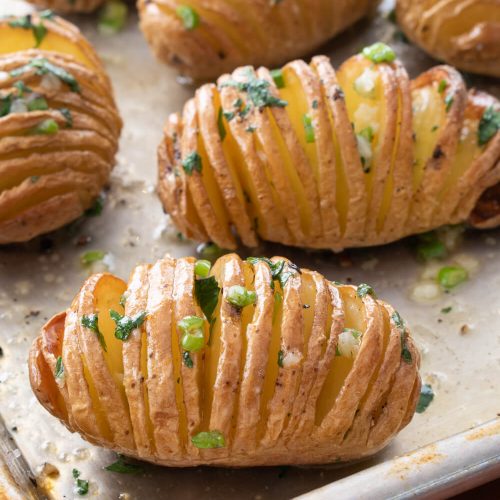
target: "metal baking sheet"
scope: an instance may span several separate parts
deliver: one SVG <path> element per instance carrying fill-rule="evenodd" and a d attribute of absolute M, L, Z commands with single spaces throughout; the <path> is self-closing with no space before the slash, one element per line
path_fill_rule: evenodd
<path fill-rule="evenodd" d="M 499 410 L 500 350 L 500 230 L 466 233 L 458 252 L 479 263 L 468 282 L 431 304 L 416 303 L 411 297 L 411 288 L 424 270 L 406 241 L 380 248 L 352 251 L 337 255 L 327 252 L 308 252 L 267 244 L 253 251 L 254 255 L 286 255 L 302 266 L 317 269 L 333 280 L 372 283 L 379 296 L 394 304 L 409 323 L 422 354 L 422 380 L 432 384 L 436 397 L 425 413 L 417 415 L 388 448 L 368 461 L 342 466 L 235 469 L 200 468 L 190 469 L 167 469 L 144 464 L 144 473 L 132 477 L 102 470 L 116 459 L 114 453 L 97 448 L 71 434 L 39 405 L 30 391 L 26 362 L 29 347 L 40 326 L 53 314 L 67 307 L 88 273 L 99 270 L 81 267 L 80 254 L 94 248 L 108 253 L 103 265 L 124 279 L 137 262 L 152 262 L 167 252 L 177 257 L 196 253 L 196 243 L 178 240 L 177 233 L 164 215 L 155 193 L 156 149 L 167 114 L 180 109 L 195 87 L 180 85 L 174 72 L 154 61 L 139 31 L 135 14 L 131 14 L 126 31 L 108 38 L 97 33 L 95 17 L 72 18 L 95 45 L 107 67 L 114 84 L 117 101 L 125 123 L 118 160 L 102 216 L 79 221 L 69 227 L 25 245 L 0 248 L 0 390 L 0 414 L 5 424 L 0 455 L 17 473 L 24 468 L 26 485 L 30 484 L 29 477 L 36 478 L 40 495 L 58 499 L 74 497 L 72 471 L 76 467 L 90 483 L 89 497 L 102 499 L 197 498 L 281 499 L 307 494 L 310 498 L 353 497 L 385 498 L 453 491 L 500 475 Z M 371 21 L 363 21 L 322 49 L 337 65 L 368 43 L 381 40 L 392 43 L 412 76 L 434 64 L 428 56 L 402 41 L 394 26 L 381 15 Z M 500 96 L 500 85 L 492 80 L 471 77 L 471 83 Z M 12 0 L 1 0 L 0 15 L 13 6 Z M 391 0 L 382 4 L 383 13 L 391 9 Z M 441 309 L 451 306 L 453 311 L 445 315 Z M 470 432 L 480 434 L 470 440 Z"/>

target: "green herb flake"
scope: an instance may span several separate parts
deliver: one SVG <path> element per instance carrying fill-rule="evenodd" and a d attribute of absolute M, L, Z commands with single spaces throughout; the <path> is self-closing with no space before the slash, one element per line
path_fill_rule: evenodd
<path fill-rule="evenodd" d="M 277 88 L 280 89 L 285 87 L 285 83 L 282 71 L 281 69 L 275 69 L 270 71 L 270 73 L 272 77 Z"/>
<path fill-rule="evenodd" d="M 315 98 L 312 102 L 312 108 L 314 109 L 318 109 L 318 107 L 319 105 L 317 100 Z"/>
<path fill-rule="evenodd" d="M 103 251 L 99 250 L 91 250 L 86 252 L 81 255 L 81 263 L 85 266 L 89 265 L 95 262 L 97 262 L 103 260 L 106 254 Z"/>
<path fill-rule="evenodd" d="M 433 132 L 439 129 L 439 126 L 438 125 L 434 125 L 431 129 L 431 132 Z"/>
<path fill-rule="evenodd" d="M 192 151 L 182 162 L 182 166 L 187 175 L 192 175 L 193 171 L 197 171 L 197 172 L 201 173 L 202 169 L 202 162 L 201 157 L 196 151 Z"/>
<path fill-rule="evenodd" d="M 31 176 L 30 179 L 31 183 L 35 184 L 36 183 L 39 181 L 40 177 L 41 176 L 35 175 L 33 176 Z"/>
<path fill-rule="evenodd" d="M 448 84 L 447 80 L 443 79 L 439 82 L 438 87 L 438 92 L 441 94 L 445 91 L 448 85 Z"/>
<path fill-rule="evenodd" d="M 26 106 L 29 112 L 30 111 L 40 111 L 47 110 L 49 107 L 47 102 L 45 98 L 42 96 L 38 94 L 33 94 L 30 98 L 26 99 Z"/>
<path fill-rule="evenodd" d="M 39 12 L 39 16 L 41 19 L 48 20 L 54 20 L 55 16 L 54 12 L 52 10 L 48 9 Z"/>
<path fill-rule="evenodd" d="M 288 102 L 274 96 L 271 92 L 271 85 L 267 80 L 255 78 L 252 74 L 250 77 L 247 82 L 239 82 L 232 80 L 228 80 L 221 85 L 224 87 L 232 87 L 237 89 L 242 92 L 246 92 L 252 105 L 259 109 L 266 107 L 286 107 Z M 245 116 L 248 112 L 247 110 L 243 116 Z M 245 110 L 240 113 L 240 115 L 245 111 Z"/>
<path fill-rule="evenodd" d="M 11 77 L 18 77 L 34 69 L 36 74 L 40 76 L 50 73 L 57 77 L 69 87 L 71 91 L 78 93 L 81 91 L 78 83 L 74 76 L 72 75 L 63 68 L 51 63 L 45 58 L 40 57 L 33 59 L 27 64 L 10 72 Z"/>
<path fill-rule="evenodd" d="M 64 374 L 64 367 L 63 363 L 62 358 L 63 357 L 59 356 L 57 358 L 54 375 L 56 379 L 60 379 Z"/>
<path fill-rule="evenodd" d="M 397 311 L 393 311 L 395 312 L 390 316 L 392 320 L 400 332 L 401 348 L 401 356 L 404 361 L 408 364 L 412 364 L 412 356 L 410 350 L 409 350 L 406 342 L 407 340 L 407 330 L 406 325 L 403 319 Z"/>
<path fill-rule="evenodd" d="M 7 94 L 7 95 L 0 97 L 0 118 L 5 116 L 9 114 L 10 112 L 11 107 L 13 99 L 11 94 Z"/>
<path fill-rule="evenodd" d="M 368 59 L 375 63 L 389 62 L 388 63 L 392 62 L 396 59 L 396 55 L 393 49 L 387 45 L 381 42 L 378 42 L 370 46 L 366 47 L 362 50 L 362 54 Z"/>
<path fill-rule="evenodd" d="M 72 471 L 73 478 L 75 479 L 75 491 L 78 495 L 83 496 L 87 495 L 89 490 L 89 481 L 87 480 L 80 479 L 80 471 L 74 468 Z"/>
<path fill-rule="evenodd" d="M 73 126 L 73 118 L 71 112 L 68 108 L 59 108 L 57 111 L 62 115 L 66 122 L 66 128 L 72 128 Z"/>
<path fill-rule="evenodd" d="M 194 29 L 200 25 L 200 19 L 199 15 L 193 8 L 186 5 L 181 5 L 177 7 L 176 12 L 177 15 L 181 20 L 185 29 L 189 31 Z"/>
<path fill-rule="evenodd" d="M 441 313 L 446 314 L 450 313 L 452 310 L 452 306 L 449 306 L 441 309 Z"/>
<path fill-rule="evenodd" d="M 188 368 L 193 368 L 194 364 L 189 352 L 188 351 L 184 351 L 182 354 L 182 357 L 184 365 Z"/>
<path fill-rule="evenodd" d="M 91 330 L 95 333 L 104 351 L 107 352 L 107 346 L 103 335 L 98 326 L 98 315 L 94 313 L 92 314 L 82 316 L 81 321 L 82 326 Z"/>
<path fill-rule="evenodd" d="M 218 302 L 220 290 L 221 290 L 215 277 L 211 276 L 207 278 L 195 280 L 195 296 L 196 300 L 209 322 L 212 320 L 212 316 Z"/>
<path fill-rule="evenodd" d="M 59 131 L 59 126 L 57 122 L 53 119 L 47 119 L 42 121 L 32 129 L 30 133 L 36 135 L 56 135 Z"/>
<path fill-rule="evenodd" d="M 208 449 L 221 448 L 225 447 L 225 440 L 224 436 L 221 432 L 217 431 L 210 431 L 206 432 L 201 432 L 191 437 L 191 441 L 194 446 L 200 449 Z"/>
<path fill-rule="evenodd" d="M 373 298 L 377 298 L 374 290 L 370 285 L 363 283 L 357 286 L 357 295 L 359 298 L 363 298 L 367 295 L 371 295 Z"/>
<path fill-rule="evenodd" d="M 230 112 L 224 111 L 222 113 L 225 119 L 229 122 L 235 117 L 235 112 L 229 111 Z"/>
<path fill-rule="evenodd" d="M 443 242 L 439 239 L 438 235 L 434 230 L 429 232 L 418 235 L 416 240 L 417 242 L 415 249 L 416 251 L 417 259 L 423 261 L 428 261 L 434 259 L 440 259 L 446 257 L 447 253 L 448 253 L 446 247 Z"/>
<path fill-rule="evenodd" d="M 423 384 L 421 388 L 420 396 L 417 404 L 416 411 L 418 413 L 423 413 L 428 407 L 434 398 L 434 393 L 432 388 L 430 384 Z"/>
<path fill-rule="evenodd" d="M 115 337 L 120 340 L 125 341 L 129 338 L 132 332 L 143 324 L 147 315 L 145 311 L 138 313 L 132 317 L 126 315 L 122 315 L 114 310 L 109 311 L 110 316 L 116 324 L 115 331 Z"/>
<path fill-rule="evenodd" d="M 105 470 L 118 473 L 125 474 L 137 474 L 143 472 L 143 468 L 141 466 L 125 462 L 123 455 L 119 455 L 118 460 L 108 466 L 104 467 Z"/>
<path fill-rule="evenodd" d="M 223 120 L 223 113 L 222 108 L 220 108 L 218 114 L 217 122 L 219 134 L 221 141 L 223 141 L 224 140 L 226 136 L 226 132 Z"/>
<path fill-rule="evenodd" d="M 10 27 L 17 28 L 27 29 L 32 31 L 35 42 L 35 48 L 38 48 L 41 44 L 47 33 L 47 29 L 44 25 L 42 19 L 38 24 L 33 23 L 32 17 L 31 13 L 13 20 L 8 23 Z"/>
<path fill-rule="evenodd" d="M 283 350 L 279 350 L 278 354 L 277 363 L 280 368 L 282 368 L 284 367 L 283 362 L 284 358 L 284 354 Z"/>
<path fill-rule="evenodd" d="M 446 112 L 448 112 L 453 104 L 454 100 L 453 94 L 448 94 L 445 98 L 444 102 L 445 104 L 445 108 Z"/>
<path fill-rule="evenodd" d="M 104 4 L 99 13 L 98 30 L 105 35 L 112 35 L 121 31 L 124 27 L 126 23 L 128 14 L 128 6 L 120 0 L 108 0 Z"/>
<path fill-rule="evenodd" d="M 311 117 L 309 115 L 305 114 L 304 114 L 302 118 L 305 134 L 306 142 L 309 143 L 314 143 L 315 141 L 315 133 Z"/>
<path fill-rule="evenodd" d="M 255 132 L 257 128 L 257 127 L 253 125 L 248 125 L 250 126 L 246 127 L 245 131 L 251 133 Z"/>
<path fill-rule="evenodd" d="M 95 200 L 92 206 L 84 212 L 84 215 L 88 217 L 93 217 L 101 215 L 104 207 L 104 202 L 105 198 L 104 195 L 99 195 Z"/>
<path fill-rule="evenodd" d="M 489 106 L 484 112 L 479 123 L 478 132 L 478 144 L 481 146 L 487 144 L 496 134 L 500 128 L 500 111 L 494 110 L 493 106 Z M 1 117 L 1 110 L 0 115 Z"/>

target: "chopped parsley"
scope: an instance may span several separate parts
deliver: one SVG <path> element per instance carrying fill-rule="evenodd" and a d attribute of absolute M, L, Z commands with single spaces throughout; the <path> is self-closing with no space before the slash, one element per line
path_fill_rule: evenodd
<path fill-rule="evenodd" d="M 367 295 L 371 295 L 372 297 L 376 298 L 376 295 L 374 290 L 370 285 L 363 283 L 357 286 L 357 295 L 359 298 L 363 298 Z"/>
<path fill-rule="evenodd" d="M 438 87 L 438 91 L 439 93 L 443 93 L 447 87 L 448 85 L 448 84 L 447 80 L 443 79 L 439 82 Z"/>
<path fill-rule="evenodd" d="M 58 110 L 64 118 L 66 121 L 66 128 L 72 128 L 73 126 L 73 118 L 71 112 L 68 108 L 59 108 Z"/>
<path fill-rule="evenodd" d="M 81 91 L 78 83 L 74 76 L 72 75 L 63 68 L 52 63 L 45 58 L 41 57 L 33 59 L 27 64 L 10 72 L 11 77 L 18 77 L 34 69 L 36 70 L 36 74 L 40 76 L 50 73 L 66 84 L 67 84 L 71 91 L 78 93 Z"/>
<path fill-rule="evenodd" d="M 193 368 L 194 364 L 191 357 L 189 352 L 188 351 L 184 351 L 182 354 L 182 357 L 184 365 L 188 368 Z"/>
<path fill-rule="evenodd" d="M 441 309 L 441 313 L 446 314 L 450 313 L 452 310 L 452 306 L 449 306 Z"/>
<path fill-rule="evenodd" d="M 213 313 L 217 305 L 220 291 L 220 288 L 216 279 L 213 275 L 204 279 L 199 279 L 195 281 L 195 296 L 199 305 L 209 322 L 211 322 Z"/>
<path fill-rule="evenodd" d="M 453 104 L 454 100 L 453 94 L 448 94 L 445 98 L 444 102 L 445 104 L 445 108 L 446 112 L 448 112 Z"/>
<path fill-rule="evenodd" d="M 64 367 L 61 356 L 58 356 L 56 363 L 54 375 L 56 379 L 60 379 L 64 374 Z"/>
<path fill-rule="evenodd" d="M 423 384 L 421 388 L 420 396 L 417 404 L 416 411 L 418 413 L 423 413 L 428 407 L 434 398 L 434 393 L 432 388 L 430 384 Z"/>
<path fill-rule="evenodd" d="M 492 137 L 494 137 L 500 128 L 500 111 L 494 110 L 493 106 L 489 106 L 484 112 L 479 123 L 478 132 L 478 143 L 480 146 L 485 144 L 489 142 Z M 0 111 L 0 117 L 1 115 L 1 109 Z"/>
<path fill-rule="evenodd" d="M 123 455 L 118 455 L 118 460 L 115 462 L 103 468 L 106 469 L 104 470 L 125 474 L 135 474 L 143 472 L 143 468 L 139 465 L 132 464 L 125 462 Z"/>
<path fill-rule="evenodd" d="M 278 357 L 277 362 L 279 367 L 283 368 L 284 367 L 283 362 L 284 357 L 284 353 L 281 349 L 278 353 Z"/>
<path fill-rule="evenodd" d="M 400 332 L 401 346 L 401 355 L 404 361 L 408 364 L 412 364 L 412 358 L 411 353 L 408 348 L 406 343 L 407 337 L 407 329 L 404 321 L 398 312 L 394 310 L 394 312 L 391 316 L 391 318 Z"/>
<path fill-rule="evenodd" d="M 8 23 L 9 26 L 15 28 L 20 28 L 32 31 L 35 42 L 35 48 L 38 48 L 41 44 L 47 33 L 47 29 L 44 25 L 42 19 L 38 24 L 33 23 L 32 15 L 29 14 L 13 20 Z"/>
<path fill-rule="evenodd" d="M 230 80 L 222 84 L 223 87 L 233 87 L 243 92 L 247 93 L 249 99 L 253 106 L 259 109 L 266 107 L 286 107 L 288 103 L 285 101 L 273 95 L 270 90 L 271 86 L 267 80 L 255 78 L 254 76 L 250 74 L 249 79 L 245 82 L 239 82 L 232 80 Z"/>
<path fill-rule="evenodd" d="M 93 217 L 101 215 L 102 212 L 104 207 L 104 203 L 105 197 L 101 193 L 95 200 L 93 205 L 88 209 L 84 212 L 84 215 L 88 217 Z"/>
<path fill-rule="evenodd" d="M 226 132 L 223 121 L 223 113 L 222 108 L 219 108 L 219 109 L 217 121 L 219 135 L 222 142 L 226 136 Z"/>
<path fill-rule="evenodd" d="M 82 326 L 91 330 L 95 333 L 104 351 L 107 352 L 107 346 L 103 335 L 100 331 L 98 325 L 98 315 L 94 313 L 92 314 L 82 316 L 81 321 Z"/>
<path fill-rule="evenodd" d="M 298 273 L 300 274 L 300 270 L 295 264 L 281 260 L 274 262 L 269 259 L 265 257 L 249 257 L 246 261 L 253 265 L 260 261 L 265 262 L 269 267 L 271 271 L 272 280 L 271 287 L 274 288 L 274 280 L 278 280 L 283 290 L 289 278 L 294 275 Z"/>
<path fill-rule="evenodd" d="M 145 311 L 138 313 L 133 317 L 123 315 L 113 310 L 109 311 L 111 317 L 116 324 L 115 333 L 115 337 L 120 340 L 125 341 L 129 338 L 133 330 L 137 329 L 143 324 L 147 314 Z"/>
<path fill-rule="evenodd" d="M 202 169 L 202 161 L 200 155 L 196 151 L 192 151 L 182 162 L 182 166 L 187 175 L 192 175 L 193 171 L 197 171 L 197 172 L 201 173 Z"/>
<path fill-rule="evenodd" d="M 72 471 L 72 475 L 75 480 L 75 490 L 78 495 L 83 496 L 87 495 L 89 490 L 89 481 L 87 480 L 80 479 L 80 475 L 81 475 L 80 471 L 73 467 Z"/>

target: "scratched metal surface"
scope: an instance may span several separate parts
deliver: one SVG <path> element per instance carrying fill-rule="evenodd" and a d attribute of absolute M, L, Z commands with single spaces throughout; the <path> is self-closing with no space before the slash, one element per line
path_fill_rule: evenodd
<path fill-rule="evenodd" d="M 305 493 L 423 446 L 492 419 L 499 412 L 500 348 L 500 267 L 500 231 L 468 232 L 459 251 L 478 260 L 479 268 L 467 283 L 433 303 L 419 304 L 410 298 L 410 289 L 423 270 L 406 242 L 375 249 L 359 250 L 337 256 L 328 252 L 311 253 L 270 245 L 257 249 L 254 254 L 281 254 L 290 257 L 299 265 L 319 270 L 332 280 L 372 283 L 379 296 L 394 304 L 408 322 L 423 353 L 422 372 L 424 381 L 431 382 L 437 396 L 426 412 L 416 416 L 391 445 L 370 461 L 342 467 L 225 469 L 169 469 L 145 465 L 143 475 L 131 476 L 110 473 L 101 468 L 115 460 L 114 454 L 91 445 L 69 432 L 37 403 L 30 390 L 26 364 L 28 349 L 39 328 L 49 317 L 67 306 L 90 270 L 81 267 L 80 256 L 86 250 L 97 249 L 108 252 L 107 265 L 111 271 L 124 278 L 137 262 L 151 262 L 167 252 L 175 256 L 193 255 L 197 246 L 191 242 L 181 242 L 163 214 L 154 190 L 156 161 L 155 152 L 167 114 L 179 109 L 193 91 L 193 87 L 179 85 L 174 72 L 155 62 L 138 30 L 135 16 L 131 15 L 127 29 L 119 35 L 108 37 L 97 34 L 95 18 L 73 18 L 95 45 L 106 64 L 114 85 L 117 99 L 125 124 L 118 161 L 103 214 L 25 245 L 0 248 L 0 345 L 4 353 L 0 360 L 0 414 L 15 442 L 5 446 L 7 459 L 19 466 L 25 463 L 49 496 L 57 499 L 74 497 L 71 468 L 78 468 L 83 478 L 90 479 L 90 496 L 103 499 L 120 498 L 199 498 L 282 499 Z M 359 24 L 323 48 L 336 65 L 371 41 L 382 40 L 391 42 L 413 76 L 434 63 L 419 50 L 400 41 L 393 26 L 381 16 Z M 500 87 L 491 80 L 472 78 L 473 84 L 500 96 Z M 43 481 L 42 467 L 47 462 L 58 469 L 59 477 Z M 11 8 L 10 0 L 1 0 L 0 11 Z M 439 311 L 452 305 L 452 312 L 445 315 Z M 383 9 L 387 10 L 391 2 L 384 2 Z M 79 246 L 84 239 L 90 240 L 85 246 Z"/>

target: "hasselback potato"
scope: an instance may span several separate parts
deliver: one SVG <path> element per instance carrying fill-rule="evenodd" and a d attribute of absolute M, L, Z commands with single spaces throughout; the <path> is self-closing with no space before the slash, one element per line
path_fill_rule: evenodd
<path fill-rule="evenodd" d="M 466 71 L 500 77 L 500 1 L 494 0 L 397 0 L 397 19 L 404 32 L 409 38 L 432 56 Z"/>
<path fill-rule="evenodd" d="M 288 60 L 308 54 L 334 36 L 374 10 L 379 0 L 311 0 L 307 2 L 300 0 L 271 1 L 267 0 L 196 0 L 185 3 L 177 0 L 138 0 L 141 29 L 157 57 L 176 68 L 182 74 L 199 79 L 211 79 L 244 64 L 261 65 L 272 67 L 282 64 Z"/>
<path fill-rule="evenodd" d="M 49 8 L 62 13 L 86 13 L 94 11 L 103 4 L 106 0 L 27 0 L 31 3 L 43 8 Z"/>
<path fill-rule="evenodd" d="M 121 120 L 117 111 L 110 82 L 96 53 L 77 28 L 48 12 L 20 17 L 8 17 L 0 20 L 0 244 L 25 241 L 61 226 L 77 218 L 90 208 L 108 181 L 118 143 L 121 127 Z"/>
<path fill-rule="evenodd" d="M 496 186 L 500 181 L 500 104 L 494 97 L 474 89 L 467 91 L 461 75 L 449 66 L 434 67 L 411 81 L 392 49 L 378 42 L 343 63 L 336 73 L 325 56 L 314 57 L 309 65 L 300 60 L 289 63 L 281 70 L 242 68 L 198 89 L 181 114 L 172 114 L 168 119 L 159 152 L 159 193 L 165 209 L 185 236 L 203 241 L 211 240 L 224 248 L 235 248 L 237 235 L 245 246 L 256 246 L 258 238 L 296 246 L 340 250 L 344 248 L 388 243 L 408 235 L 431 230 L 442 225 L 468 221 L 478 227 L 491 227 L 500 223 L 500 202 Z"/>
<path fill-rule="evenodd" d="M 128 283 L 109 274 L 97 274 L 88 279 L 68 310 L 53 317 L 35 340 L 30 353 L 29 366 L 31 385 L 39 401 L 71 430 L 80 432 L 87 440 L 137 458 L 168 466 L 192 466 L 200 464 L 239 466 L 328 462 L 365 457 L 380 449 L 411 420 L 420 391 L 419 356 L 403 319 L 392 307 L 376 298 L 373 289 L 365 284 L 356 287 L 328 281 L 318 273 L 298 268 L 284 258 L 251 258 L 244 262 L 234 254 L 221 257 L 211 269 L 209 262 L 166 257 L 153 265 L 137 265 Z"/>

